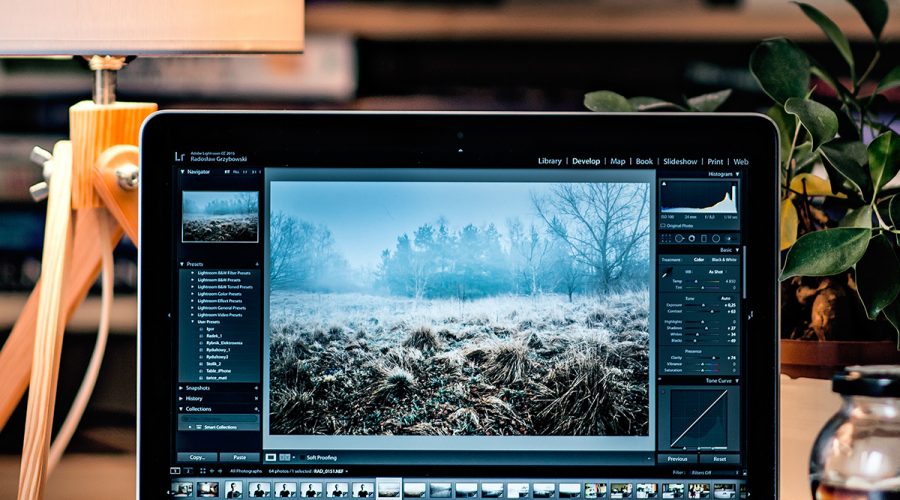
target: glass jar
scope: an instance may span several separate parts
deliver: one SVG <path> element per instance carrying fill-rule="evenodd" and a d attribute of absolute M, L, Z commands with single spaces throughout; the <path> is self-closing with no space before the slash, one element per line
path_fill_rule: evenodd
<path fill-rule="evenodd" d="M 827 423 L 817 438 L 811 455 L 810 474 L 813 497 L 818 500 L 900 500 L 900 366 L 854 366 L 833 377 L 833 391 L 843 395 L 842 408 Z"/>

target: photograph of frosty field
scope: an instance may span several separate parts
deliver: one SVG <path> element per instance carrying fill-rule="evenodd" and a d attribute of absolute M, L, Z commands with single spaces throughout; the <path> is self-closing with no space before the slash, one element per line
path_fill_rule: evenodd
<path fill-rule="evenodd" d="M 568 183 L 286 181 L 270 183 L 268 218 L 269 337 L 269 427 L 272 435 L 558 436 L 648 436 L 649 411 L 649 358 L 650 216 L 649 184 L 640 182 Z"/>
<path fill-rule="evenodd" d="M 259 237 L 258 218 L 258 191 L 183 191 L 182 196 L 182 243 L 257 243 Z"/>

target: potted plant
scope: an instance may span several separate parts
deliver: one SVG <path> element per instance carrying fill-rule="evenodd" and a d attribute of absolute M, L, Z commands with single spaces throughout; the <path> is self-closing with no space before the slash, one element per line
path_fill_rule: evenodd
<path fill-rule="evenodd" d="M 900 67 L 879 68 L 882 55 L 881 34 L 890 14 L 886 0 L 849 0 L 871 32 L 875 52 L 861 65 L 841 29 L 814 5 L 796 3 L 805 15 L 820 27 L 844 61 L 849 78 L 839 79 L 786 37 L 763 40 L 752 53 L 748 67 L 764 93 L 775 102 L 767 113 L 779 128 L 781 155 L 781 218 L 782 372 L 792 376 L 829 377 L 836 369 L 851 364 L 900 363 L 900 345 L 896 340 L 900 325 L 900 260 L 897 255 L 900 238 L 900 182 L 891 183 L 900 170 L 900 137 L 890 128 L 897 118 L 879 113 L 889 105 L 884 93 L 900 86 Z M 647 97 L 626 98 L 609 90 L 586 93 L 584 105 L 592 111 L 622 112 L 658 110 L 708 112 L 717 110 L 729 97 L 730 89 L 674 102 Z M 877 82 L 871 78 L 880 71 L 885 75 Z"/>

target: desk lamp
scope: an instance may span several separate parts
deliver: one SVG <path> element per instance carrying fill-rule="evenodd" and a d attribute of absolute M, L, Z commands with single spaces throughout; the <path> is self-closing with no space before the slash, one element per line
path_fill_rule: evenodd
<path fill-rule="evenodd" d="M 94 75 L 93 101 L 79 102 L 70 108 L 70 138 L 55 145 L 52 154 L 35 147 L 31 159 L 42 165 L 45 181 L 30 188 L 35 200 L 48 199 L 41 275 L 0 354 L 0 430 L 30 385 L 18 496 L 19 500 L 41 499 L 46 480 L 72 435 L 92 391 L 105 345 L 112 298 L 112 249 L 125 233 L 139 247 L 137 224 L 138 148 L 139 132 L 143 120 L 157 109 L 156 104 L 117 102 L 115 98 L 116 76 L 131 56 L 157 56 L 223 54 L 301 53 L 304 40 L 302 0 L 251 2 L 239 0 L 122 0 L 112 5 L 104 0 L 32 0 L 8 5 L 0 19 L 0 56 L 85 56 Z M 51 448 L 51 432 L 64 327 L 102 270 L 102 311 L 95 350 L 71 411 Z"/>

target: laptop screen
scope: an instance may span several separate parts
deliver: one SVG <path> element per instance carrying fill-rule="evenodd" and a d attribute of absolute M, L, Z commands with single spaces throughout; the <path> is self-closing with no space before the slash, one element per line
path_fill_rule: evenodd
<path fill-rule="evenodd" d="M 451 498 L 745 498 L 748 494 L 747 332 L 744 309 L 747 295 L 748 158 L 734 155 L 597 154 L 539 155 L 521 168 L 460 167 L 272 166 L 247 161 L 240 150 L 197 150 L 177 156 L 172 176 L 174 324 L 169 495 L 174 497 Z"/>

